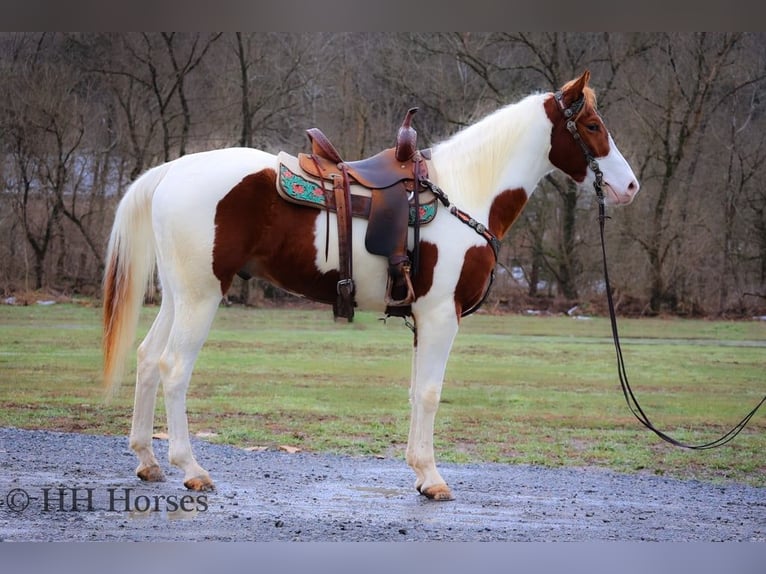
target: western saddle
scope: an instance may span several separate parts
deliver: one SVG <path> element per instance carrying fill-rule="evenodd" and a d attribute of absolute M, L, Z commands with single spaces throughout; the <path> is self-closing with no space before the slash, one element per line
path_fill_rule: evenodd
<path fill-rule="evenodd" d="M 332 187 L 332 198 L 337 216 L 340 269 L 336 301 L 333 306 L 334 316 L 353 321 L 355 288 L 353 280 L 351 220 L 354 214 L 350 189 L 352 185 L 365 187 L 371 195 L 365 246 L 370 253 L 388 257 L 388 276 L 385 299 L 388 315 L 407 315 L 415 296 L 411 276 L 416 271 L 419 239 L 419 193 L 425 190 L 422 183 L 428 176 L 425 159 L 429 157 L 428 150 L 417 150 L 417 134 L 412 125 L 412 117 L 419 108 L 411 108 L 407 113 L 397 133 L 395 147 L 358 161 L 344 161 L 328 138 L 317 128 L 308 129 L 307 134 L 311 144 L 311 154 L 298 154 L 299 167 L 309 175 L 330 183 Z M 410 218 L 411 200 L 416 214 L 413 226 L 415 242 L 411 260 L 407 249 L 408 229 Z M 330 198 L 325 197 L 327 209 Z"/>

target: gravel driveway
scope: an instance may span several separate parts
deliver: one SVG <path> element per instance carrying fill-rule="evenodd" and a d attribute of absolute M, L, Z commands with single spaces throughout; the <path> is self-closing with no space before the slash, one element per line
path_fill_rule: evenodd
<path fill-rule="evenodd" d="M 348 457 L 308 453 L 252 452 L 194 439 L 195 454 L 216 480 L 217 491 L 206 494 L 189 493 L 181 485 L 181 472 L 165 465 L 168 483 L 142 483 L 132 474 L 136 463 L 126 438 L 0 428 L 0 539 L 9 541 L 110 540 L 151 541 L 215 540 L 220 541 L 598 541 L 766 541 L 766 489 L 733 484 L 723 486 L 640 474 L 624 475 L 598 469 L 551 469 L 522 465 L 476 464 L 441 464 L 442 472 L 457 500 L 441 503 L 430 502 L 413 490 L 414 475 L 402 460 Z M 166 461 L 167 441 L 154 441 L 159 460 Z"/>

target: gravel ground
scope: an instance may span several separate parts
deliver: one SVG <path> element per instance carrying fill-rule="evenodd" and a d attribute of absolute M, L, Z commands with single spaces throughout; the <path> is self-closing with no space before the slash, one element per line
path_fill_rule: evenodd
<path fill-rule="evenodd" d="M 457 499 L 439 504 L 425 499 L 413 489 L 414 475 L 403 461 L 305 453 L 255 452 L 194 440 L 195 454 L 216 480 L 217 491 L 206 494 L 190 493 L 181 486 L 181 472 L 165 465 L 167 483 L 141 483 L 133 474 L 136 461 L 124 438 L 2 428 L 0 434 L 0 539 L 10 541 L 201 541 L 614 541 L 766 541 L 766 489 L 736 484 L 718 485 L 639 474 L 623 475 L 599 469 L 552 469 L 522 465 L 476 464 L 441 464 L 441 470 Z M 166 460 L 167 441 L 154 441 L 159 460 Z"/>

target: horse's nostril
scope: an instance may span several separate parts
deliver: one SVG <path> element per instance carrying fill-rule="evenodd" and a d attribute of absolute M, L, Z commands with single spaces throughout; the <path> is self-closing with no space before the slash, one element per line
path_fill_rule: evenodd
<path fill-rule="evenodd" d="M 636 181 L 633 181 L 629 184 L 628 189 L 630 192 L 634 192 L 637 191 L 638 187 L 638 185 Z"/>

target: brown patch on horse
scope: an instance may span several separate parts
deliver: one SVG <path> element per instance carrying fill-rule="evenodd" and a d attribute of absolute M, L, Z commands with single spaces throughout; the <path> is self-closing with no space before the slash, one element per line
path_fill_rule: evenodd
<path fill-rule="evenodd" d="M 598 158 L 607 155 L 610 151 L 608 132 L 598 112 L 595 92 L 586 85 L 590 74 L 586 72 L 581 77 L 566 84 L 562 89 L 562 104 L 568 108 L 572 103 L 582 97 L 584 101 L 582 109 L 574 118 L 579 135 L 594 157 Z M 552 123 L 550 159 L 551 163 L 578 182 L 583 182 L 587 172 L 587 163 L 580 147 L 566 127 L 567 121 L 554 96 L 552 95 L 543 102 L 546 114 Z"/>
<path fill-rule="evenodd" d="M 213 252 L 213 270 L 221 285 L 222 293 L 226 293 L 238 271 L 245 268 L 251 273 L 289 291 L 298 292 L 313 300 L 330 304 L 335 300 L 338 272 L 321 273 L 316 267 L 316 251 L 313 234 L 319 211 L 284 201 L 276 192 L 276 172 L 269 169 L 246 176 L 218 204 L 215 216 L 215 238 Z"/>
<path fill-rule="evenodd" d="M 416 298 L 423 296 L 430 290 L 433 282 L 434 270 L 436 264 L 438 260 L 438 249 L 436 245 L 428 242 L 421 241 L 420 247 L 417 273 L 413 278 L 413 287 Z"/>
<path fill-rule="evenodd" d="M 438 249 L 436 245 L 429 242 L 421 241 L 420 244 L 418 269 L 412 278 L 413 288 L 416 299 L 428 293 L 432 287 L 435 267 L 438 260 Z M 413 344 L 416 348 L 418 343 L 417 332 L 415 329 L 414 334 Z"/>
<path fill-rule="evenodd" d="M 496 263 L 496 259 L 492 249 L 489 245 L 469 247 L 465 255 L 462 269 L 455 291 L 455 302 L 456 312 L 459 317 L 466 311 L 471 309 L 482 301 L 487 289 L 491 273 Z M 527 203 L 528 195 L 523 188 L 515 188 L 501 193 L 494 199 L 491 207 L 488 222 L 489 228 L 500 240 L 504 237 L 508 230 L 516 220 Z"/>
<path fill-rule="evenodd" d="M 480 303 L 486 291 L 491 272 L 496 262 L 492 248 L 488 245 L 474 246 L 468 249 L 465 255 L 462 270 L 455 291 L 455 301 L 456 312 L 459 318 L 464 311 L 468 310 Z"/>
<path fill-rule="evenodd" d="M 507 190 L 498 195 L 493 201 L 489 215 L 488 223 L 490 231 L 500 239 L 504 237 L 508 230 L 516 220 L 528 201 L 528 195 L 524 189 L 520 188 Z"/>

